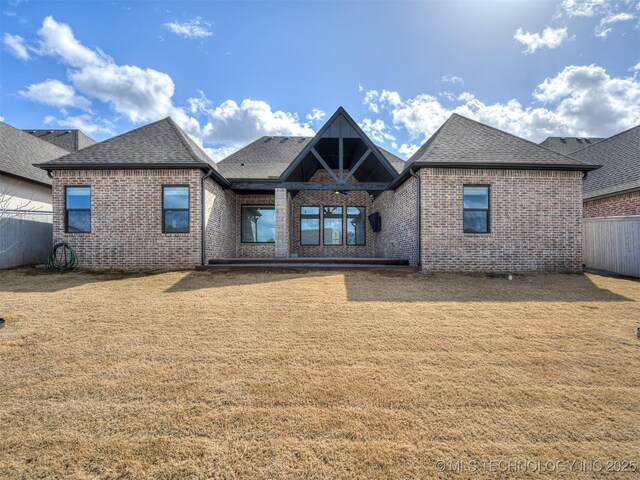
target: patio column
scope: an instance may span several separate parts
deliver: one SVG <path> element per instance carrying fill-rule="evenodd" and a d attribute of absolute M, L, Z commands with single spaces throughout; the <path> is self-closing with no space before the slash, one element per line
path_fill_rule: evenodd
<path fill-rule="evenodd" d="M 286 188 L 275 188 L 275 256 L 279 258 L 288 258 L 290 255 L 290 243 L 289 220 L 290 216 L 289 207 L 289 194 Z"/>

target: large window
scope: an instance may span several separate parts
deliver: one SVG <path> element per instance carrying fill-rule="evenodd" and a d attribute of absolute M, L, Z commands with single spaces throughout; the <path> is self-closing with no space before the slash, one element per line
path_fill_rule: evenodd
<path fill-rule="evenodd" d="M 163 233 L 189 233 L 189 186 L 163 186 Z"/>
<path fill-rule="evenodd" d="M 75 186 L 73 187 L 66 187 L 66 218 L 65 220 L 67 233 L 91 233 L 91 188 L 87 186 Z"/>
<path fill-rule="evenodd" d="M 246 205 L 242 205 L 241 210 L 241 239 L 242 243 L 275 243 L 275 206 Z"/>
<path fill-rule="evenodd" d="M 347 241 L 347 245 L 352 245 L 361 246 L 366 244 L 366 240 L 365 207 L 347 207 L 347 220 L 346 225 Z"/>
<path fill-rule="evenodd" d="M 485 185 L 465 185 L 463 188 L 463 229 L 465 233 L 489 233 L 490 229 L 489 206 L 489 186 Z"/>
<path fill-rule="evenodd" d="M 300 245 L 310 245 L 315 246 L 320 245 L 320 206 L 302 206 L 300 212 Z"/>
<path fill-rule="evenodd" d="M 323 226 L 324 234 L 324 245 L 330 246 L 337 245 L 342 245 L 342 240 L 343 210 L 341 206 L 335 206 L 331 207 L 323 207 L 323 218 L 324 222 Z"/>

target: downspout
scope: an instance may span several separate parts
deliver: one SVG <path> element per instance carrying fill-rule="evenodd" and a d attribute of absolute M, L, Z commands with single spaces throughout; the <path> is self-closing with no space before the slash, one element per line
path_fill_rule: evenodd
<path fill-rule="evenodd" d="M 206 179 L 212 177 L 214 172 L 212 168 L 210 168 L 207 173 L 207 174 L 202 177 L 201 182 L 201 265 L 205 265 L 206 251 L 206 245 L 205 241 L 206 233 L 206 207 L 205 203 L 206 183 Z"/>
<path fill-rule="evenodd" d="M 420 267 L 421 265 L 421 183 L 419 175 L 416 174 L 413 168 L 410 168 L 409 172 L 411 176 L 416 179 L 416 193 L 417 227 L 417 266 Z"/>

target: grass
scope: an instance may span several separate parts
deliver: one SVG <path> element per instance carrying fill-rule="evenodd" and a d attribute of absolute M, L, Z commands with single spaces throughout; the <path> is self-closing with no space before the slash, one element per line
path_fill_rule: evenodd
<path fill-rule="evenodd" d="M 361 273 L 281 274 L 251 273 L 215 275 L 200 271 L 139 275 L 73 273 L 53 275 L 32 270 L 0 271 L 0 315 L 8 321 L 0 333 L 0 478 L 64 477 L 85 478 L 507 478 L 542 478 L 531 466 L 514 474 L 479 462 L 524 460 L 557 461 L 587 460 L 640 462 L 640 343 L 634 332 L 640 324 L 640 282 L 587 275 L 518 276 L 511 282 L 495 278 L 445 275 L 432 276 Z M 453 472 L 455 461 L 478 462 L 474 474 Z M 637 473 L 620 473 L 616 478 L 633 478 Z M 605 476 L 594 472 L 582 478 Z"/>

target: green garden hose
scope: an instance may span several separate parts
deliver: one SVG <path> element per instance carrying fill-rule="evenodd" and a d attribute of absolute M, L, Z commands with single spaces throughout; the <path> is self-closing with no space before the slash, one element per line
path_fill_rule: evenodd
<path fill-rule="evenodd" d="M 67 242 L 59 242 L 54 245 L 46 261 L 46 267 L 48 270 L 61 272 L 71 270 L 77 266 L 78 262 L 76 254 L 72 247 Z"/>

